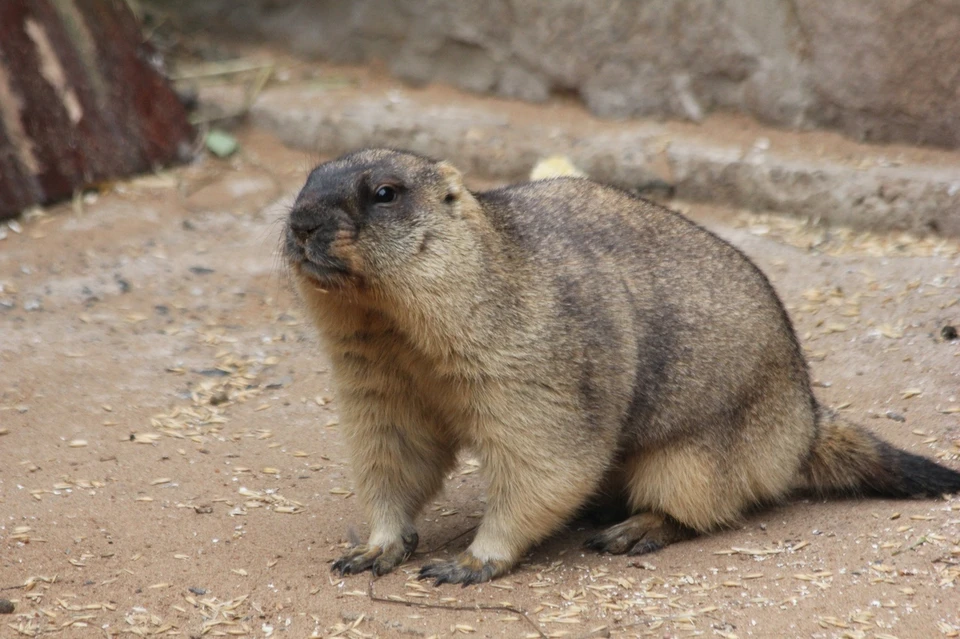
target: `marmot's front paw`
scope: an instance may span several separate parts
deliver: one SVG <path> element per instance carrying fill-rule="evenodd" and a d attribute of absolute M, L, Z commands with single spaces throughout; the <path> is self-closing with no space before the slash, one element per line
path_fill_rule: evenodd
<path fill-rule="evenodd" d="M 438 586 L 444 583 L 459 583 L 465 586 L 488 581 L 504 574 L 511 568 L 512 562 L 505 560 L 493 560 L 483 561 L 475 557 L 467 550 L 452 561 L 439 561 L 424 566 L 420 571 L 417 579 L 435 579 L 434 585 Z"/>
<path fill-rule="evenodd" d="M 405 536 L 399 541 L 386 546 L 372 545 L 359 545 L 352 548 L 332 565 L 332 571 L 339 572 L 341 576 L 351 574 L 356 574 L 370 569 L 374 576 L 381 576 L 391 572 L 414 552 L 418 543 L 418 536 L 415 532 Z"/>

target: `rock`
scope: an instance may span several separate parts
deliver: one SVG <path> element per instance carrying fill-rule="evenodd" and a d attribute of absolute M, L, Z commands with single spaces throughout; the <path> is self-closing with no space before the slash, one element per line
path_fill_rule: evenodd
<path fill-rule="evenodd" d="M 153 0 L 159 4 L 176 7 L 187 21 L 266 36 L 299 52 L 340 62 L 385 61 L 392 74 L 417 85 L 440 82 L 479 92 L 493 92 L 522 100 L 543 101 L 553 92 L 579 94 L 594 114 L 607 117 L 668 116 L 698 121 L 715 109 L 746 112 L 763 121 L 791 127 L 832 126 L 863 140 L 916 142 L 949 147 L 960 147 L 960 72 L 955 62 L 960 58 L 960 17 L 955 0 L 852 0 L 840 3 L 823 0 L 729 0 L 722 2 L 679 0 L 560 2 L 553 0 L 466 2 L 455 0 L 355 0 L 349 3 L 210 0 L 202 3 L 183 0 Z"/>
<path fill-rule="evenodd" d="M 960 14 L 956 0 L 929 0 L 921 3 L 908 0 L 850 0 L 838 3 L 827 0 L 795 0 L 796 20 L 806 37 L 807 73 L 816 102 L 824 108 L 813 118 L 818 124 L 835 126 L 864 141 L 902 141 L 952 147 L 960 146 L 960 120 L 956 115 L 960 109 L 960 68 L 956 65 L 960 57 Z"/>

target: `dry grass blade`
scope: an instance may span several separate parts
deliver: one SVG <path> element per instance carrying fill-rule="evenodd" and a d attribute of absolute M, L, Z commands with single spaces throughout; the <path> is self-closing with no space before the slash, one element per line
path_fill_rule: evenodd
<path fill-rule="evenodd" d="M 219 62 L 214 62 L 198 65 L 194 68 L 170 75 L 170 80 L 175 81 L 209 78 L 253 72 L 261 72 L 265 69 L 273 69 L 274 62 L 260 62 L 242 59 L 236 59 Z"/>
<path fill-rule="evenodd" d="M 435 604 L 424 602 L 417 602 L 400 599 L 395 599 L 376 595 L 373 589 L 373 579 L 368 582 L 367 596 L 371 601 L 422 609 L 432 609 L 462 611 L 472 612 L 479 611 L 484 611 L 501 613 L 518 614 L 533 628 L 542 639 L 547 639 L 548 635 L 544 633 L 528 615 L 526 611 L 510 605 L 484 604 L 465 605 L 447 604 Z"/>
<path fill-rule="evenodd" d="M 275 63 L 271 61 L 267 62 L 251 62 L 244 59 L 205 64 L 194 70 L 186 71 L 172 76 L 173 81 L 224 79 L 228 82 L 234 82 L 231 76 L 244 76 L 242 82 L 246 83 L 243 102 L 241 106 L 227 113 L 209 114 L 196 113 L 190 116 L 191 123 L 195 125 L 221 120 L 243 117 L 248 113 L 251 107 L 273 76 L 275 69 Z M 249 74 L 254 74 L 252 81 L 246 79 Z"/>
<path fill-rule="evenodd" d="M 469 528 L 451 538 L 448 539 L 439 545 L 424 552 L 419 554 L 423 554 L 430 555 L 444 549 L 454 542 L 471 533 L 476 530 L 477 530 L 478 526 L 473 526 Z"/>

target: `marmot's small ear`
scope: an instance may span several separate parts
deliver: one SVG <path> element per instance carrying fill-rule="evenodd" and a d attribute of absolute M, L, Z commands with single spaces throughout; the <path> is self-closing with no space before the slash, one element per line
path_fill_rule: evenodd
<path fill-rule="evenodd" d="M 463 182 L 462 175 L 458 169 L 448 162 L 442 161 L 437 164 L 437 170 L 443 179 L 446 186 L 448 198 L 458 199 L 465 189 Z"/>

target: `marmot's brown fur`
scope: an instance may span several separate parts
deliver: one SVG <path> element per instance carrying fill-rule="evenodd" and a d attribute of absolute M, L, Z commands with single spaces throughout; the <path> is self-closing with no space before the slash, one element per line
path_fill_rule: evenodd
<path fill-rule="evenodd" d="M 787 314 L 764 275 L 740 251 L 675 212 L 585 179 L 556 178 L 477 193 L 467 191 L 455 167 L 410 153 L 376 149 L 357 152 L 315 168 L 298 196 L 288 220 L 283 248 L 309 316 L 316 324 L 331 359 L 357 487 L 371 526 L 370 537 L 333 564 L 342 573 L 389 573 L 413 552 L 419 540 L 413 523 L 424 504 L 437 493 L 463 447 L 476 451 L 489 483 L 485 516 L 470 547 L 453 561 L 427 564 L 420 574 L 437 582 L 476 583 L 506 573 L 528 549 L 586 508 L 624 510 L 626 518 L 588 542 L 600 551 L 639 554 L 737 521 L 746 510 L 804 487 L 818 492 L 892 496 L 933 495 L 960 490 L 960 474 L 892 446 L 822 410 L 811 393 L 808 370 Z"/>

